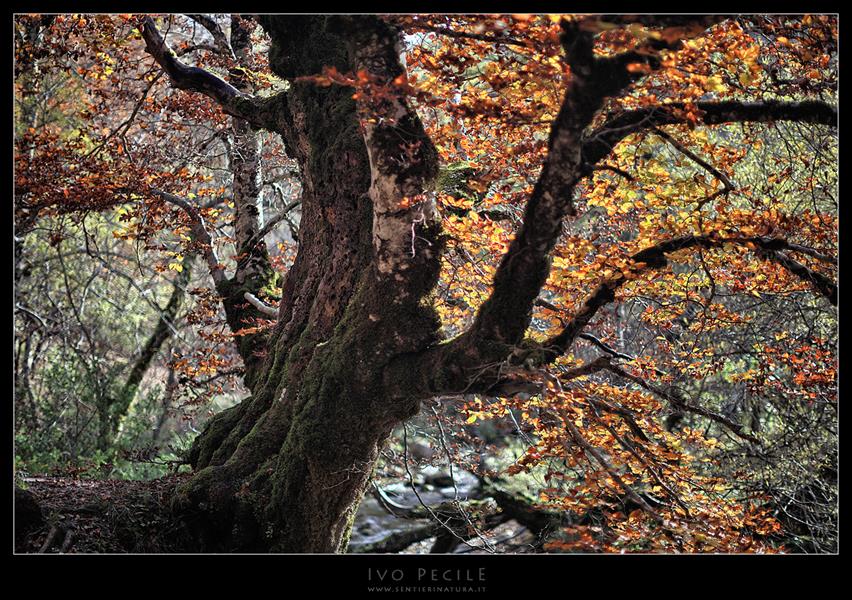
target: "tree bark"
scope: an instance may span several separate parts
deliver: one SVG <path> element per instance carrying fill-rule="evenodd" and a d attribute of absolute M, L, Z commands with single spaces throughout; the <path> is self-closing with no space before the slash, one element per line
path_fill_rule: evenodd
<path fill-rule="evenodd" d="M 190 457 L 197 474 L 176 492 L 174 507 L 191 515 L 206 549 L 345 552 L 354 518 L 382 446 L 395 425 L 418 411 L 419 399 L 392 392 L 405 386 L 387 384 L 383 373 L 395 356 L 420 350 L 437 340 L 439 320 L 433 310 L 419 302 L 437 283 L 441 242 L 425 197 L 409 206 L 395 206 L 404 196 L 417 197 L 437 170 L 436 153 L 417 118 L 399 97 L 368 107 L 355 103 L 351 87 L 319 85 L 298 78 L 321 74 L 323 66 L 335 66 L 341 73 L 365 68 L 388 84 L 403 71 L 399 64 L 396 32 L 376 17 L 267 17 L 261 21 L 273 40 L 269 59 L 276 74 L 291 81 L 291 89 L 269 108 L 276 116 L 275 126 L 300 168 L 303 191 L 303 210 L 299 253 L 285 281 L 278 323 L 269 338 L 250 398 L 213 418 L 195 444 Z M 393 112 L 393 125 L 364 127 L 360 112 Z M 416 155 L 402 175 L 389 157 L 413 148 Z"/>

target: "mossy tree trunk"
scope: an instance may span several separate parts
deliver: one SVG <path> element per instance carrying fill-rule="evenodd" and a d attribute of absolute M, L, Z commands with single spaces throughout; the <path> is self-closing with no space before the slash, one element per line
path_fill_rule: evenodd
<path fill-rule="evenodd" d="M 191 514 L 207 549 L 344 552 L 352 522 L 382 446 L 395 425 L 417 412 L 420 399 L 406 396 L 399 381 L 385 381 L 388 365 L 398 356 L 423 349 L 436 340 L 439 321 L 432 308 L 420 302 L 437 283 L 441 242 L 430 199 L 420 195 L 437 170 L 437 154 L 414 113 L 396 96 L 366 107 L 355 102 L 352 88 L 336 85 L 325 87 L 298 78 L 320 74 L 324 66 L 336 66 L 341 73 L 366 69 L 387 84 L 400 74 L 396 32 L 376 18 L 274 17 L 262 22 L 274 42 L 269 54 L 274 71 L 291 82 L 291 89 L 270 109 L 290 155 L 299 162 L 303 190 L 299 253 L 285 281 L 277 326 L 267 339 L 264 356 L 253 380 L 251 397 L 213 418 L 192 449 L 191 460 L 198 473 L 176 493 L 175 507 Z M 389 126 L 374 126 L 361 117 L 366 113 L 387 113 Z M 411 157 L 401 171 L 396 155 Z"/>

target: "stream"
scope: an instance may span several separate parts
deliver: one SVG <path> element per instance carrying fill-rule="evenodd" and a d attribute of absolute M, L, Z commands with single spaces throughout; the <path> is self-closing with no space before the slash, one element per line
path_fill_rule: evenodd
<path fill-rule="evenodd" d="M 419 506 L 418 493 L 423 503 L 431 507 L 456 498 L 462 501 L 474 496 L 478 486 L 478 479 L 469 472 L 454 468 L 455 488 L 447 470 L 433 467 L 423 467 L 415 477 L 416 494 L 407 481 L 383 486 L 383 490 L 395 503 L 407 507 Z M 372 494 L 368 493 L 361 504 L 357 513 L 348 549 L 348 553 L 358 553 L 395 535 L 420 529 L 429 523 L 429 519 L 409 519 L 397 517 L 389 513 Z"/>

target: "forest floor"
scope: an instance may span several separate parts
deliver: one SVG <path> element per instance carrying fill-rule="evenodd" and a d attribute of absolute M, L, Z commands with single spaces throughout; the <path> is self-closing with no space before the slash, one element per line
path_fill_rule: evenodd
<path fill-rule="evenodd" d="M 161 553 L 192 552 L 198 541 L 190 536 L 184 523 L 172 515 L 168 501 L 175 487 L 191 474 L 179 474 L 151 480 L 86 479 L 79 478 L 39 476 L 20 479 L 15 495 L 15 552 L 20 553 Z M 372 496 L 367 496 L 359 509 L 350 552 L 374 552 L 429 553 L 436 539 L 428 520 L 400 518 L 383 510 Z M 488 536 L 497 548 L 484 549 L 484 539 L 475 537 L 448 551 L 459 553 L 531 553 L 536 537 L 525 527 L 512 519 L 495 527 Z M 437 506 L 444 498 L 437 489 L 424 487 L 419 492 Z M 400 535 L 412 539 L 408 544 L 392 549 L 383 547 Z M 398 497 L 401 502 L 413 505 L 414 500 L 403 486 Z"/>
<path fill-rule="evenodd" d="M 171 517 L 168 504 L 169 492 L 187 475 L 177 475 L 159 479 L 142 481 L 78 479 L 51 477 L 37 477 L 27 478 L 21 481 L 41 508 L 40 519 L 37 510 L 30 506 L 29 514 L 23 515 L 20 507 L 16 506 L 16 553 L 154 553 L 175 551 L 176 542 L 182 537 L 183 529 Z M 16 494 L 16 505 L 25 503 Z"/>

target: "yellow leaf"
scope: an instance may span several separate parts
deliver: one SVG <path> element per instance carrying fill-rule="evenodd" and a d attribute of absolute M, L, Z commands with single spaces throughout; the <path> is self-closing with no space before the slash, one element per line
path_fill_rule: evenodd
<path fill-rule="evenodd" d="M 738 78 L 741 84 L 746 87 L 750 85 L 755 80 L 755 76 L 749 71 L 740 74 Z"/>
<path fill-rule="evenodd" d="M 707 79 L 705 88 L 707 91 L 720 93 L 726 91 L 727 89 L 720 76 L 714 75 Z"/>

